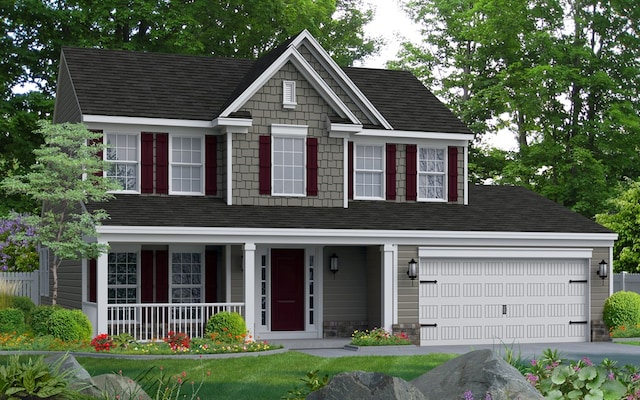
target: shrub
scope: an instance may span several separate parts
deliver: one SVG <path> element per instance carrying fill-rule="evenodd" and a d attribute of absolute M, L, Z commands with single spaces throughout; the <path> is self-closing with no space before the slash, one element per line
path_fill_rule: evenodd
<path fill-rule="evenodd" d="M 56 311 L 62 309 L 56 305 L 51 306 L 49 305 L 41 305 L 36 307 L 31 313 L 30 319 L 31 323 L 30 325 L 32 331 L 35 336 L 44 336 L 49 334 L 48 325 L 48 321 L 51 315 Z"/>
<path fill-rule="evenodd" d="M 7 398 L 11 399 L 64 398 L 68 398 L 69 393 L 66 387 L 70 373 L 60 372 L 60 366 L 66 357 L 63 358 L 53 366 L 53 371 L 43 360 L 43 356 L 35 360 L 29 358 L 27 362 L 21 362 L 17 355 L 11 357 L 7 365 L 0 365 L 0 393 L 9 397 L 0 396 L 3 399 Z"/>
<path fill-rule="evenodd" d="M 0 310 L 0 332 L 9 333 L 16 332 L 21 333 L 26 329 L 25 323 L 25 319 L 24 314 L 21 310 L 14 308 L 8 308 Z"/>
<path fill-rule="evenodd" d="M 31 298 L 24 296 L 14 296 L 11 301 L 11 307 L 22 310 L 24 314 L 25 318 L 25 322 L 29 322 L 31 313 L 36 306 L 35 305 Z"/>
<path fill-rule="evenodd" d="M 90 343 L 94 348 L 96 352 L 105 351 L 109 352 L 114 345 L 111 336 L 105 333 L 102 333 L 93 338 Z"/>
<path fill-rule="evenodd" d="M 410 345 L 411 343 L 406 334 L 403 333 L 394 335 L 383 328 L 376 328 L 371 331 L 368 330 L 362 331 L 357 330 L 352 333 L 352 340 L 351 344 L 357 346 L 374 346 L 397 345 Z"/>
<path fill-rule="evenodd" d="M 92 327 L 86 316 L 81 311 L 77 310 L 58 309 L 52 313 L 47 322 L 48 333 L 54 337 L 64 341 L 87 341 L 91 340 Z"/>
<path fill-rule="evenodd" d="M 609 328 L 613 328 L 624 325 L 634 326 L 640 323 L 640 294 L 633 292 L 622 291 L 612 294 L 605 302 L 603 312 L 603 319 L 605 323 Z"/>
<path fill-rule="evenodd" d="M 180 332 L 168 331 L 168 337 L 164 338 L 164 342 L 168 343 L 172 351 L 177 352 L 188 352 L 190 345 L 190 338 L 186 333 Z"/>
<path fill-rule="evenodd" d="M 245 321 L 240 314 L 233 312 L 227 312 L 225 311 L 212 315 L 207 322 L 205 329 L 205 333 L 215 340 L 227 343 L 243 342 L 246 335 L 247 329 Z"/>

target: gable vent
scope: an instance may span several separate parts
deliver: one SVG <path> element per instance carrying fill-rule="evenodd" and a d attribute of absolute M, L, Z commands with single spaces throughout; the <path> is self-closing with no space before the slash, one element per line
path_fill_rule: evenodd
<path fill-rule="evenodd" d="M 295 108 L 296 104 L 296 88 L 295 81 L 283 81 L 283 108 Z"/>

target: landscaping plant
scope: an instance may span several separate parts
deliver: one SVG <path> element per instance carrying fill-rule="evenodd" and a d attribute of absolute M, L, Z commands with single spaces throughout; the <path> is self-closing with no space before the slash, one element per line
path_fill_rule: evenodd
<path fill-rule="evenodd" d="M 0 220 L 0 272 L 31 272 L 37 270 L 39 266 L 39 256 L 35 246 L 34 236 L 35 232 L 32 226 L 26 223 L 24 215 L 15 214 L 9 219 L 4 219 Z"/>
<path fill-rule="evenodd" d="M 0 279 L 0 309 L 4 309 L 7 308 L 12 307 L 12 302 L 18 289 L 19 282 L 13 281 L 9 281 L 4 279 Z"/>
<path fill-rule="evenodd" d="M 603 319 L 608 328 L 615 328 L 621 326 L 635 326 L 640 324 L 640 294 L 634 292 L 624 291 L 619 291 L 607 298 L 604 304 L 603 313 Z"/>
<path fill-rule="evenodd" d="M 25 329 L 25 319 L 24 314 L 21 310 L 13 308 L 9 308 L 5 309 L 0 309 L 0 332 L 7 333 L 22 333 Z"/>
<path fill-rule="evenodd" d="M 394 335 L 382 328 L 376 328 L 371 331 L 367 330 L 363 331 L 355 330 L 352 334 L 352 339 L 351 344 L 357 346 L 374 346 L 397 345 L 408 345 L 412 344 L 407 335 L 403 333 Z"/>
<path fill-rule="evenodd" d="M 69 373 L 59 372 L 59 367 L 65 358 L 63 356 L 55 366 L 49 366 L 43 360 L 43 356 L 36 359 L 29 358 L 25 363 L 20 361 L 19 356 L 15 355 L 10 358 L 8 364 L 0 366 L 0 398 L 12 400 L 15 399 L 34 399 L 39 398 L 46 399 L 55 398 L 66 393 Z"/>
<path fill-rule="evenodd" d="M 222 343 L 240 343 L 244 341 L 247 335 L 247 329 L 245 321 L 239 313 L 223 311 L 215 314 L 210 317 L 205 327 L 205 334 L 209 336 L 212 340 L 221 342 Z"/>

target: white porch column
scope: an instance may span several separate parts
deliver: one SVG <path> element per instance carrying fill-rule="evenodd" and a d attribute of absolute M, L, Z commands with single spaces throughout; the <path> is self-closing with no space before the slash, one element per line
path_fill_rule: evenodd
<path fill-rule="evenodd" d="M 108 253 L 103 253 L 97 258 L 96 277 L 96 293 L 97 321 L 95 329 L 98 333 L 108 333 Z"/>
<path fill-rule="evenodd" d="M 255 243 L 244 243 L 244 254 L 243 258 L 244 266 L 244 293 L 245 315 L 245 320 L 247 327 L 252 335 L 255 335 L 256 330 L 255 327 L 255 255 L 256 247 Z"/>
<path fill-rule="evenodd" d="M 385 244 L 383 247 L 382 268 L 381 275 L 382 283 L 382 291 L 381 295 L 382 299 L 382 319 L 382 325 L 387 331 L 391 331 L 393 323 L 396 320 L 394 311 L 396 302 L 396 284 L 395 280 L 397 275 L 396 272 L 397 267 L 396 262 L 396 245 L 390 244 Z"/>

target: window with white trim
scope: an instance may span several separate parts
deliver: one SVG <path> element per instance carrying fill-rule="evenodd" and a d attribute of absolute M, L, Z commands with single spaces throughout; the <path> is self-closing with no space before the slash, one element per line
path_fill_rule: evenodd
<path fill-rule="evenodd" d="M 355 162 L 354 166 L 355 182 L 355 197 L 367 199 L 382 199 L 384 194 L 384 189 L 383 185 L 384 179 L 384 156 L 383 145 L 363 145 L 359 144 L 355 146 Z"/>
<path fill-rule="evenodd" d="M 185 194 L 203 194 L 203 137 L 193 137 L 173 136 L 171 140 L 171 166 L 170 170 L 171 176 L 171 192 Z"/>
<path fill-rule="evenodd" d="M 188 252 L 171 252 L 171 267 L 170 271 L 171 277 L 171 297 L 170 301 L 173 303 L 201 303 L 203 300 L 203 281 L 202 277 L 203 267 L 203 257 L 201 252 Z"/>
<path fill-rule="evenodd" d="M 297 196 L 305 196 L 305 181 L 306 177 L 305 164 L 306 151 L 305 149 L 306 137 L 300 136 L 273 136 L 272 141 L 272 194 L 276 195 Z"/>
<path fill-rule="evenodd" d="M 114 133 L 107 133 L 106 136 L 107 147 L 105 152 L 108 165 L 106 172 L 106 177 L 113 179 L 120 184 L 122 191 L 138 192 L 138 172 L 139 168 L 138 157 L 138 135 Z"/>
<path fill-rule="evenodd" d="M 445 200 L 446 164 L 446 150 L 443 148 L 420 147 L 418 153 L 418 200 Z"/>
<path fill-rule="evenodd" d="M 288 81 L 284 80 L 283 83 L 283 107 L 288 108 L 295 108 L 296 104 L 296 88 L 295 81 Z"/>
<path fill-rule="evenodd" d="M 138 302 L 138 258 L 136 252 L 110 252 L 108 255 L 108 304 L 129 304 Z"/>

